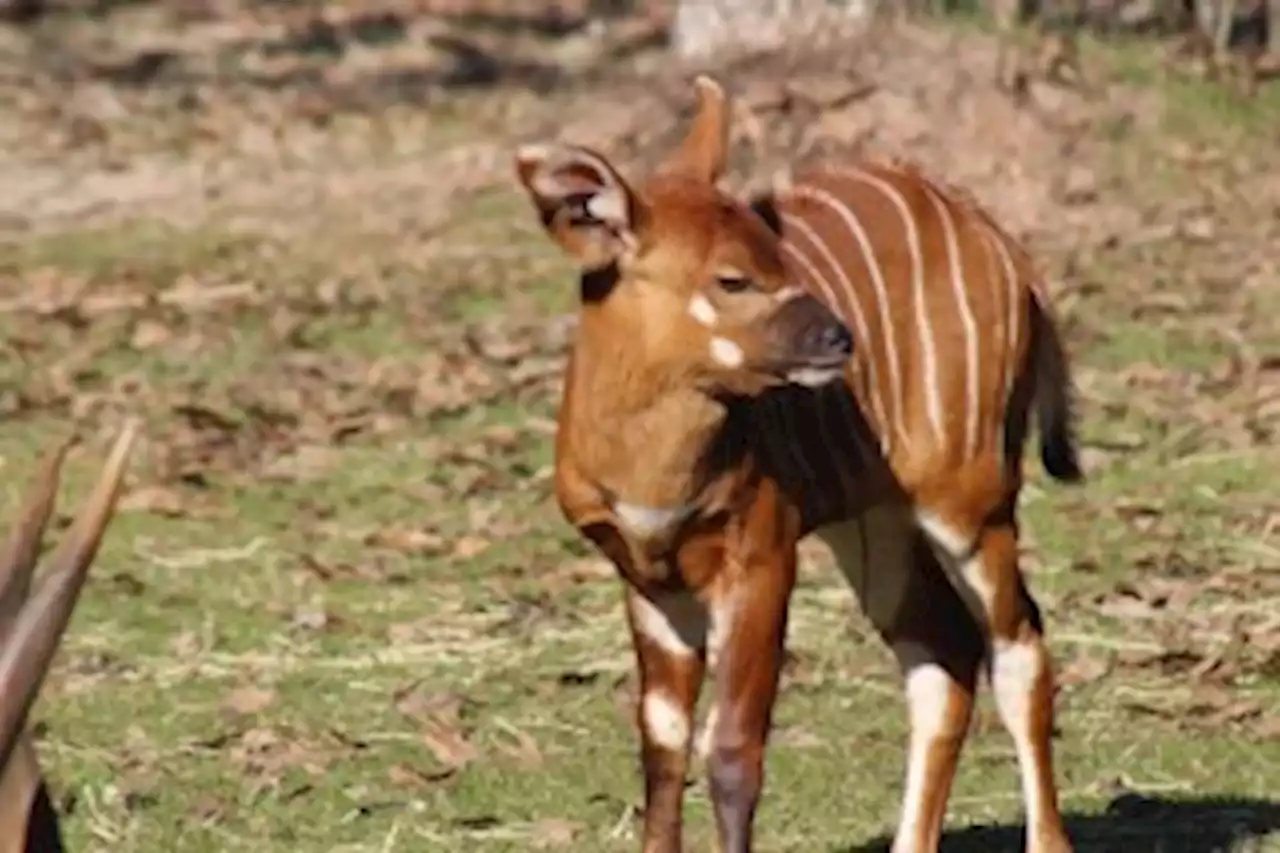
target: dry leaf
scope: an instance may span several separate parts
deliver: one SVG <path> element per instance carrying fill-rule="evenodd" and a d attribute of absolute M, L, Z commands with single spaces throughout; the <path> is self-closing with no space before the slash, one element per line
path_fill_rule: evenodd
<path fill-rule="evenodd" d="M 455 775 L 458 769 L 456 766 L 449 766 L 437 771 L 427 772 L 399 761 L 388 769 L 388 777 L 391 783 L 397 787 L 416 788 L 424 788 L 443 781 Z"/>
<path fill-rule="evenodd" d="M 365 537 L 364 544 L 376 547 L 384 547 L 407 553 L 434 555 L 444 553 L 447 547 L 446 539 L 434 531 L 418 528 L 389 528 L 376 531 Z"/>
<path fill-rule="evenodd" d="M 1110 673 L 1112 666 L 1111 661 L 1088 655 L 1078 655 L 1059 669 L 1056 680 L 1058 685 L 1066 687 L 1073 687 L 1091 683 L 1105 677 Z"/>
<path fill-rule="evenodd" d="M 462 559 L 469 559 L 477 556 L 487 550 L 492 545 L 489 541 L 480 537 L 471 535 L 464 535 L 453 544 L 453 556 Z"/>
<path fill-rule="evenodd" d="M 222 706 L 225 711 L 239 715 L 250 715 L 259 713 L 274 703 L 277 697 L 275 691 L 251 686 L 245 686 L 234 689 L 224 698 Z"/>
<path fill-rule="evenodd" d="M 408 688 L 397 691 L 393 698 L 396 709 L 423 727 L 421 738 L 437 760 L 447 768 L 457 768 L 465 765 L 475 758 L 478 753 L 469 741 L 469 733 L 462 720 L 467 701 L 463 695 L 448 691 L 425 691 L 415 684 Z"/>
<path fill-rule="evenodd" d="M 185 517 L 189 514 L 182 495 L 179 491 L 170 487 L 156 485 L 142 487 L 128 491 L 118 502 L 118 512 L 147 512 L 171 518 Z"/>
<path fill-rule="evenodd" d="M 575 844 L 579 835 L 585 828 L 581 823 L 559 818 L 544 818 L 535 822 L 531 829 L 530 843 L 533 849 L 543 850 L 561 848 Z"/>
<path fill-rule="evenodd" d="M 497 741 L 497 749 L 507 755 L 512 757 L 521 765 L 527 768 L 540 766 L 544 760 L 543 754 L 537 743 L 530 734 L 498 716 L 491 720 L 504 732 L 505 737 Z"/>
<path fill-rule="evenodd" d="M 144 318 L 138 321 L 134 328 L 133 334 L 130 339 L 130 346 L 138 350 L 146 350 L 168 342 L 172 337 L 172 333 L 168 327 L 162 323 Z"/>
<path fill-rule="evenodd" d="M 447 768 L 461 768 L 477 757 L 477 751 L 461 730 L 446 724 L 435 722 L 428 722 L 421 736 L 424 743 L 438 761 Z"/>

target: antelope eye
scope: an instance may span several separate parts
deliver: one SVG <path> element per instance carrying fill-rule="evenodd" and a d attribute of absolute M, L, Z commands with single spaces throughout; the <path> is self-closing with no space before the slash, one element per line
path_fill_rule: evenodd
<path fill-rule="evenodd" d="M 750 290 L 754 288 L 754 283 L 749 277 L 733 275 L 722 275 L 717 277 L 717 282 L 720 288 L 726 292 L 731 293 L 741 293 Z"/>

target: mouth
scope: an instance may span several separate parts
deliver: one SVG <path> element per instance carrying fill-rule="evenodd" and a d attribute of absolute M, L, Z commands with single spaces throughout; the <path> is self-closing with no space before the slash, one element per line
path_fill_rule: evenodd
<path fill-rule="evenodd" d="M 782 369 L 777 371 L 778 376 L 788 383 L 810 388 L 818 388 L 842 380 L 849 361 L 849 354 L 840 353 L 818 358 L 810 358 L 794 361 L 788 364 L 779 365 Z"/>
<path fill-rule="evenodd" d="M 840 363 L 827 366 L 808 365 L 791 369 L 784 375 L 787 382 L 810 388 L 819 388 L 841 380 L 844 375 L 844 361 Z"/>

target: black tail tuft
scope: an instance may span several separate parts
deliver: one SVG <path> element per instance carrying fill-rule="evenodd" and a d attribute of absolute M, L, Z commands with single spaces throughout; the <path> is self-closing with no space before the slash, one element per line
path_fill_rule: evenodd
<path fill-rule="evenodd" d="M 1068 423 L 1048 421 L 1045 415 L 1045 407 L 1041 406 L 1039 417 L 1042 423 L 1041 454 L 1042 462 L 1047 471 L 1053 478 L 1066 483 L 1079 483 L 1084 481 L 1084 473 L 1080 464 L 1076 447 Z"/>
<path fill-rule="evenodd" d="M 1075 438 L 1072 399 L 1072 383 L 1067 355 L 1055 324 L 1039 302 L 1033 299 L 1032 310 L 1032 330 L 1036 378 L 1035 387 L 1035 405 L 1040 434 L 1042 463 L 1051 477 L 1066 483 L 1078 483 L 1084 480 Z"/>

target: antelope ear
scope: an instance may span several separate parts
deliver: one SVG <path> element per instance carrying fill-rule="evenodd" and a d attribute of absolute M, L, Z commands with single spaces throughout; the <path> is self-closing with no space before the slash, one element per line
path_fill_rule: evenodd
<path fill-rule="evenodd" d="M 551 237 L 584 268 L 598 268 L 639 247 L 638 233 L 646 217 L 644 204 L 604 156 L 588 148 L 576 146 L 530 146 L 521 147 L 516 154 L 516 167 L 519 180 L 536 207 L 543 225 Z"/>
<path fill-rule="evenodd" d="M 696 113 L 686 137 L 667 163 L 669 169 L 682 170 L 700 180 L 715 184 L 724 173 L 728 160 L 730 101 L 723 86 L 715 78 L 702 73 L 693 79 L 697 103 Z"/>
<path fill-rule="evenodd" d="M 747 200 L 748 207 L 765 222 L 766 226 L 777 236 L 782 236 L 783 230 L 783 224 L 780 212 L 777 206 L 777 200 L 776 191 L 768 189 L 752 193 Z"/>

